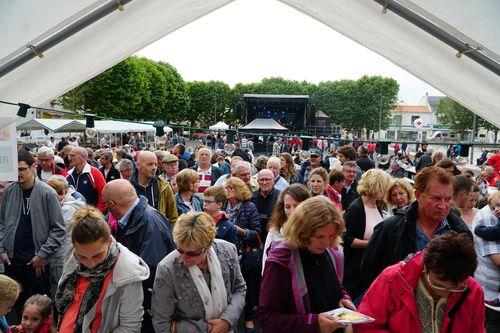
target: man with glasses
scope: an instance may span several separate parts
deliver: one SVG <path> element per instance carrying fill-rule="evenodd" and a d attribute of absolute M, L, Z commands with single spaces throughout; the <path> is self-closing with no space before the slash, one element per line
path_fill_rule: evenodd
<path fill-rule="evenodd" d="M 343 172 L 345 176 L 345 183 L 343 188 L 341 192 L 342 198 L 341 196 L 341 201 L 343 210 L 346 210 L 349 206 L 355 199 L 359 197 L 357 190 L 357 186 L 358 182 L 356 179 L 357 169 L 358 167 L 354 161 L 346 161 L 342 167 Z"/>
<path fill-rule="evenodd" d="M 274 176 L 273 172 L 267 169 L 262 169 L 257 175 L 257 181 L 259 185 L 259 189 L 253 192 L 253 196 L 252 200 L 255 204 L 259 213 L 259 217 L 262 233 L 262 240 L 264 241 L 267 235 L 267 224 L 275 205 L 280 193 L 280 191 L 274 187 Z"/>
<path fill-rule="evenodd" d="M 118 162 L 117 166 L 116 166 L 120 174 L 120 177 L 125 180 L 130 181 L 131 180 L 134 168 L 133 162 L 130 160 L 125 158 Z"/>
<path fill-rule="evenodd" d="M 49 264 L 54 258 L 69 231 L 63 217 L 58 197 L 54 190 L 44 183 L 38 180 L 36 176 L 36 165 L 34 157 L 27 150 L 18 150 L 18 181 L 7 186 L 0 208 L 0 259 L 4 265 L 6 274 L 22 284 L 22 291 L 14 308 L 19 315 L 27 298 L 37 293 L 50 295 L 50 290 Z"/>
<path fill-rule="evenodd" d="M 61 175 L 66 176 L 67 173 L 66 170 L 54 164 L 54 152 L 50 147 L 41 146 L 37 151 L 37 161 L 38 165 L 36 169 L 36 172 L 39 179 L 45 182 L 53 175 Z"/>
<path fill-rule="evenodd" d="M 222 174 L 221 170 L 218 167 L 211 164 L 212 152 L 208 147 L 202 147 L 198 149 L 197 156 L 198 158 L 196 164 L 190 168 L 197 172 L 199 182 L 200 182 L 197 195 L 203 199 L 203 194 L 206 189 L 211 186 L 214 185 L 217 180 Z"/>
<path fill-rule="evenodd" d="M 485 332 L 484 325 L 485 311 L 483 290 L 478 282 L 472 277 L 478 263 L 473 243 L 468 235 L 451 231 L 435 238 L 430 241 L 427 248 L 415 255 L 395 265 L 386 268 L 373 283 L 363 299 L 358 311 L 375 319 L 372 323 L 356 325 L 356 333 L 377 332 L 448 332 L 452 333 L 465 332 Z"/>
<path fill-rule="evenodd" d="M 217 231 L 215 236 L 216 238 L 225 240 L 236 245 L 238 241 L 237 236 L 237 227 L 229 221 L 226 213 L 221 210 L 222 207 L 226 205 L 227 199 L 226 189 L 222 186 L 211 186 L 204 191 L 203 211 L 212 217 L 216 226 Z"/>
<path fill-rule="evenodd" d="M 396 212 L 394 216 L 388 217 L 376 226 L 366 248 L 361 266 L 361 274 L 365 281 L 365 286 L 368 287 L 371 283 L 385 267 L 392 265 L 403 259 L 409 254 L 423 250 L 434 237 L 451 230 L 461 233 L 465 233 L 473 239 L 468 227 L 461 218 L 454 214 L 450 214 L 455 178 L 440 167 L 427 167 L 417 174 L 414 185 L 416 201 L 412 203 L 405 208 Z"/>
<path fill-rule="evenodd" d="M 140 257 L 145 261 L 150 270 L 150 275 L 148 279 L 143 281 L 144 297 L 144 305 L 145 312 L 141 332 L 154 332 L 152 326 L 150 313 L 151 305 L 151 294 L 150 289 L 152 289 L 158 263 L 169 253 L 175 249 L 175 247 L 172 236 L 172 229 L 171 225 L 167 219 L 155 209 L 149 205 L 146 197 L 137 195 L 136 191 L 130 182 L 123 179 L 117 179 L 106 184 L 103 190 L 103 199 L 113 217 L 117 219 L 117 224 L 116 240 Z"/>

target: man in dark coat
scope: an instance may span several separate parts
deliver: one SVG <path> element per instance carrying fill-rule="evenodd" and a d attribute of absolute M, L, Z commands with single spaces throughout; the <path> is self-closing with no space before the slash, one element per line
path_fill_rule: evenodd
<path fill-rule="evenodd" d="M 231 156 L 233 157 L 235 156 L 239 156 L 243 158 L 245 162 L 246 161 L 252 163 L 252 161 L 250 157 L 244 150 L 240 148 L 240 144 L 239 142 L 235 142 L 234 145 L 234 151 Z"/>
<path fill-rule="evenodd" d="M 374 232 L 365 250 L 361 268 L 361 274 L 367 287 L 373 282 L 383 269 L 404 259 L 410 254 L 424 249 L 433 237 L 444 233 L 450 230 L 467 233 L 472 236 L 467 226 L 460 217 L 450 212 L 455 181 L 454 177 L 439 167 L 428 167 L 416 175 L 414 188 L 416 200 L 405 209 L 398 211 L 395 215 L 384 220 L 374 228 Z"/>
<path fill-rule="evenodd" d="M 107 183 L 108 182 L 109 182 L 116 179 L 120 179 L 121 178 L 120 173 L 115 167 L 113 164 L 113 154 L 109 151 L 101 154 L 99 161 L 101 165 L 102 166 L 98 169 L 103 175 Z"/>
<path fill-rule="evenodd" d="M 131 183 L 125 180 L 120 179 L 109 182 L 103 189 L 103 199 L 107 204 L 110 212 L 118 221 L 116 240 L 122 244 L 145 261 L 150 270 L 150 277 L 143 282 L 144 296 L 144 300 L 143 305 L 145 310 L 142 325 L 141 332 L 154 332 L 152 325 L 150 313 L 151 305 L 151 290 L 153 286 L 157 265 L 166 255 L 175 249 L 175 245 L 173 241 L 172 228 L 168 220 L 154 208 L 148 205 L 148 201 L 146 197 L 137 195 L 135 190 Z"/>
<path fill-rule="evenodd" d="M 262 241 L 264 242 L 267 236 L 267 224 L 275 205 L 280 193 L 281 192 L 274 187 L 274 176 L 273 172 L 267 169 L 262 169 L 257 175 L 257 181 L 259 185 L 259 189 L 253 192 L 253 196 L 252 200 L 255 204 L 259 213 L 259 218 L 261 226 L 262 234 Z"/>

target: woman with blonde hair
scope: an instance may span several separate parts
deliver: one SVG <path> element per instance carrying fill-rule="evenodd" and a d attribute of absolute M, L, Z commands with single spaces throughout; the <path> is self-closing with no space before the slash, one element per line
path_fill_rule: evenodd
<path fill-rule="evenodd" d="M 247 285 L 246 303 L 244 315 L 245 321 L 245 326 L 248 333 L 255 329 L 253 321 L 255 316 L 254 309 L 258 302 L 258 296 L 260 283 L 263 246 L 260 236 L 262 231 L 260 223 L 259 214 L 256 205 L 251 201 L 252 194 L 246 185 L 244 181 L 236 177 L 231 177 L 226 180 L 225 186 L 227 193 L 227 202 L 225 210 L 229 216 L 229 221 L 233 223 L 237 229 L 238 240 L 237 247 L 241 254 L 241 260 L 240 262 L 243 276 Z"/>
<path fill-rule="evenodd" d="M 296 183 L 300 182 L 299 181 L 298 173 L 294 163 L 292 155 L 288 153 L 283 153 L 279 155 L 279 156 L 281 163 L 280 174 L 290 185 Z"/>
<path fill-rule="evenodd" d="M 198 192 L 199 184 L 198 176 L 197 172 L 191 169 L 185 169 L 176 174 L 176 182 L 178 191 L 175 195 L 175 200 L 177 208 L 178 215 L 192 211 L 203 211 L 203 205 L 201 199 L 194 194 Z"/>
<path fill-rule="evenodd" d="M 393 215 L 395 211 L 396 211 L 405 207 L 415 200 L 414 192 L 412 187 L 409 182 L 403 179 L 395 179 L 389 186 L 387 190 L 385 201 L 389 209 L 388 210 L 389 215 Z"/>
<path fill-rule="evenodd" d="M 364 288 L 362 283 L 360 267 L 365 249 L 376 225 L 382 221 L 384 217 L 378 204 L 382 202 L 391 183 L 392 179 L 387 173 L 379 169 L 370 169 L 362 175 L 361 179 L 357 187 L 359 197 L 353 201 L 345 211 L 344 218 L 346 225 L 346 231 L 343 237 L 345 268 L 345 286 L 350 294 L 353 298 L 355 304 L 359 304 L 364 291 Z"/>
<path fill-rule="evenodd" d="M 19 284 L 14 280 L 6 275 L 0 273 L 0 333 L 6 333 L 9 331 L 9 327 L 4 316 L 8 314 L 10 310 L 14 305 L 19 296 L 21 288 Z"/>
<path fill-rule="evenodd" d="M 264 271 L 259 301 L 258 316 L 258 321 L 262 328 L 264 333 L 297 332 L 332 332 L 344 326 L 337 322 L 335 317 L 324 313 L 339 307 L 355 308 L 342 285 L 343 266 L 341 253 L 336 250 L 340 240 L 340 236 L 344 230 L 344 222 L 342 218 L 342 214 L 336 205 L 323 195 L 304 200 L 295 210 L 286 223 L 284 229 L 284 241 L 271 249 Z"/>
<path fill-rule="evenodd" d="M 244 307 L 246 287 L 238 263 L 237 251 L 234 245 L 223 240 L 215 239 L 216 230 L 213 220 L 208 214 L 200 212 L 189 212 L 179 217 L 174 227 L 173 235 L 177 248 L 163 259 L 158 266 L 153 291 L 152 307 L 153 315 L 153 324 L 156 332 L 194 333 L 199 332 L 234 332 L 238 319 Z"/>

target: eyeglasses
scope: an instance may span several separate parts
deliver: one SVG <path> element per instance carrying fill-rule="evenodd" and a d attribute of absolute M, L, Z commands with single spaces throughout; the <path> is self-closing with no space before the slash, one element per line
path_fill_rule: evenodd
<path fill-rule="evenodd" d="M 462 284 L 458 286 L 450 287 L 439 286 L 432 283 L 428 272 L 425 272 L 428 284 L 434 289 L 442 291 L 457 293 L 459 293 L 463 292 L 467 289 L 467 285 L 465 282 Z"/>
<path fill-rule="evenodd" d="M 18 172 L 23 172 L 28 170 L 29 169 L 31 168 L 29 167 L 18 167 Z"/>
<path fill-rule="evenodd" d="M 198 252 L 186 251 L 184 251 L 177 247 L 177 251 L 182 255 L 185 255 L 189 257 L 195 257 L 200 256 L 205 250 L 206 252 L 206 248 L 203 249 Z"/>
<path fill-rule="evenodd" d="M 257 180 L 259 181 L 257 182 L 264 182 L 262 183 L 269 182 L 270 182 L 274 179 L 270 178 L 261 178 Z"/>
<path fill-rule="evenodd" d="M 207 204 L 216 203 L 220 201 L 215 200 L 211 200 L 205 199 L 202 201 Z"/>

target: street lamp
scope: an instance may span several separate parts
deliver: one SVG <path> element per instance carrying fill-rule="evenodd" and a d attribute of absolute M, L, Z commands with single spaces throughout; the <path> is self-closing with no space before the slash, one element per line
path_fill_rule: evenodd
<path fill-rule="evenodd" d="M 380 141 L 381 137 L 381 130 L 382 112 L 382 104 L 384 97 L 381 93 L 379 107 L 379 116 L 378 133 L 378 138 Z"/>

